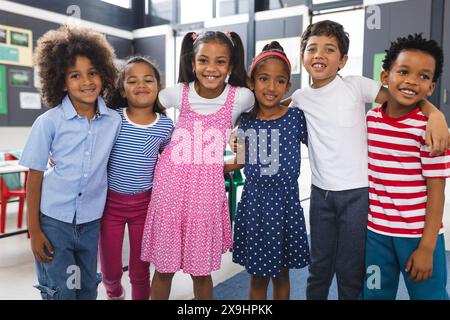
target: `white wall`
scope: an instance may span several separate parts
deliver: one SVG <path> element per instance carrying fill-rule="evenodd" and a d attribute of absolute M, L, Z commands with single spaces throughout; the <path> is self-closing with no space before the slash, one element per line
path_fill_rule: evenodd
<path fill-rule="evenodd" d="M 31 127 L 0 127 L 0 150 L 11 149 L 18 150 L 22 150 L 26 142 L 26 140 L 31 129 Z"/>

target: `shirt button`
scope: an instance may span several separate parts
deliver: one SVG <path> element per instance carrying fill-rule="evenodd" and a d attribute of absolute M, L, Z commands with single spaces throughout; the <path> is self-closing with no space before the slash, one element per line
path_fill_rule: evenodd
<path fill-rule="evenodd" d="M 89 129 L 88 134 L 91 134 L 91 131 Z"/>
<path fill-rule="evenodd" d="M 89 176 L 86 174 L 84 174 L 84 177 L 87 178 Z"/>
<path fill-rule="evenodd" d="M 87 152 L 84 154 L 88 155 L 91 153 Z"/>
<path fill-rule="evenodd" d="M 83 193 L 79 193 L 78 196 L 81 196 L 82 194 Z"/>

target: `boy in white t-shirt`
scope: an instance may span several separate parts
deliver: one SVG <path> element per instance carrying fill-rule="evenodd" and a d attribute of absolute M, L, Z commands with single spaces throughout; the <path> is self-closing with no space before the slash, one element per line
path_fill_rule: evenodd
<path fill-rule="evenodd" d="M 344 67 L 348 59 L 349 37 L 340 24 L 328 20 L 309 25 L 301 38 L 301 60 L 312 79 L 312 85 L 297 91 L 292 95 L 292 104 L 304 111 L 308 128 L 309 154 L 312 173 L 312 181 L 310 205 L 311 249 L 311 261 L 306 292 L 307 299 L 316 300 L 327 299 L 332 277 L 336 274 L 339 299 L 357 299 L 361 291 L 365 274 L 364 265 L 364 255 L 368 208 L 368 181 L 367 134 L 365 118 L 365 103 L 384 103 L 388 97 L 388 90 L 373 80 L 359 76 L 340 77 L 337 72 Z M 434 124 L 429 141 L 433 140 L 433 153 L 441 153 L 448 148 L 448 128 L 442 113 L 424 100 L 421 104 L 422 110 Z"/>

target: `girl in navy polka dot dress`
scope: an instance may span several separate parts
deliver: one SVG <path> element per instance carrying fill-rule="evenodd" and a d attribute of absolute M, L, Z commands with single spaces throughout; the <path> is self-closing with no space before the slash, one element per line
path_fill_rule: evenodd
<path fill-rule="evenodd" d="M 249 299 L 266 299 L 269 281 L 272 279 L 274 299 L 290 299 L 289 268 L 303 268 L 309 264 L 309 249 L 303 212 L 300 202 L 298 180 L 300 172 L 300 142 L 307 143 L 306 122 L 302 111 L 297 108 L 288 108 L 280 105 L 280 101 L 290 88 L 290 63 L 278 42 L 274 41 L 264 47 L 263 51 L 254 59 L 250 69 L 250 88 L 254 91 L 257 102 L 251 113 L 241 115 L 238 133 L 238 149 L 237 164 L 225 165 L 225 170 L 231 171 L 243 166 L 246 179 L 241 200 L 238 207 L 234 228 L 233 261 L 244 266 L 251 275 Z M 244 163 L 243 153 L 245 156 L 245 166 L 238 163 Z"/>

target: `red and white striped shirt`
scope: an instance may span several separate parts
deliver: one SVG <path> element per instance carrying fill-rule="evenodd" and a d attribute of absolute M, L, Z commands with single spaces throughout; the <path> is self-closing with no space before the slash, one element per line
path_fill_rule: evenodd
<path fill-rule="evenodd" d="M 421 237 L 424 227 L 427 199 L 427 191 L 426 178 L 450 178 L 450 151 L 440 156 L 434 157 L 430 156 L 430 150 L 425 144 L 425 129 L 428 120 L 418 108 L 401 118 L 389 118 L 380 107 L 371 110 L 367 113 L 369 173 L 369 202 L 370 206 L 368 220 L 368 229 L 374 232 L 390 236 L 405 237 Z M 442 224 L 439 234 L 443 232 Z"/>

